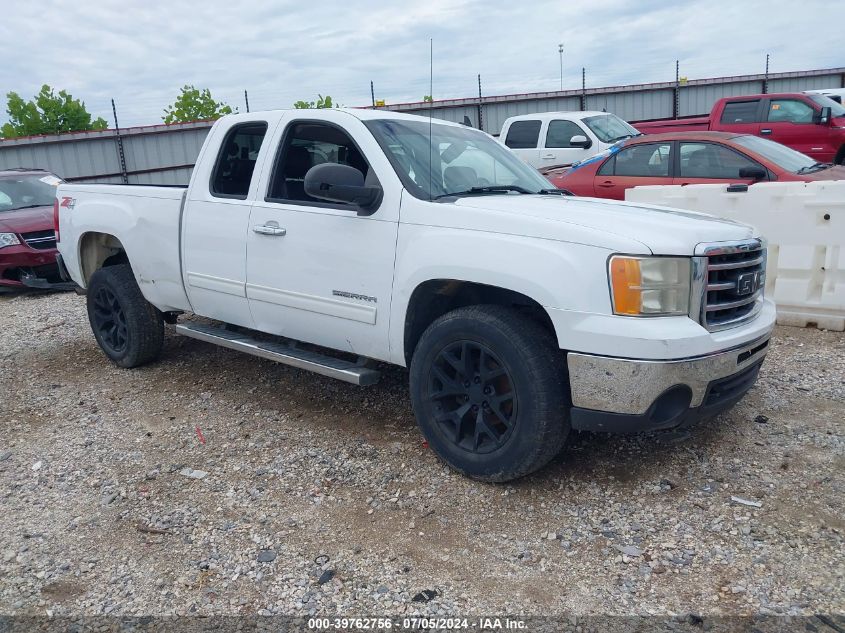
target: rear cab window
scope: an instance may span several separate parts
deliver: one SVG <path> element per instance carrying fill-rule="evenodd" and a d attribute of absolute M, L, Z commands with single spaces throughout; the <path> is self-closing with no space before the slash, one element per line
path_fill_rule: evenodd
<path fill-rule="evenodd" d="M 505 141 L 505 145 L 512 149 L 537 149 L 541 125 L 541 120 L 523 120 L 513 122 L 509 127 Z"/>
<path fill-rule="evenodd" d="M 758 98 L 753 100 L 733 101 L 726 103 L 721 116 L 720 122 L 723 124 L 744 124 L 758 122 L 758 113 L 760 101 Z"/>
<path fill-rule="evenodd" d="M 259 152 L 268 128 L 267 122 L 260 121 L 240 124 L 235 126 L 229 130 L 221 147 L 212 175 L 210 186 L 210 191 L 213 196 L 225 198 L 246 199 Z"/>

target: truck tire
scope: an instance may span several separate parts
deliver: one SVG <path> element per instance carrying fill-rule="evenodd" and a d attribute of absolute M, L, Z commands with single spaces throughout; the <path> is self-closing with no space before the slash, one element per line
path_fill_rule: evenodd
<path fill-rule="evenodd" d="M 569 431 L 568 398 L 563 356 L 553 336 L 538 323 L 510 307 L 494 305 L 480 305 L 456 309 L 433 322 L 423 334 L 413 354 L 410 371 L 410 387 L 415 415 L 422 433 L 435 453 L 454 469 L 470 477 L 491 482 L 503 482 L 521 477 L 542 468 L 561 450 Z"/>
<path fill-rule="evenodd" d="M 92 275 L 87 291 L 87 311 L 92 330 L 101 349 L 114 363 L 123 368 L 132 368 L 155 360 L 159 355 L 163 345 L 164 333 L 162 313 L 143 298 L 129 264 L 121 264 L 101 268 Z"/>

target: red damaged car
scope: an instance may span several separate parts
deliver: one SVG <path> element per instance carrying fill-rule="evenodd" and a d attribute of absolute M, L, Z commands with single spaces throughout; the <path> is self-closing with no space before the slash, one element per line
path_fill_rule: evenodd
<path fill-rule="evenodd" d="M 701 131 L 703 132 L 679 132 L 639 136 L 621 142 L 603 153 L 568 168 L 552 169 L 542 172 L 556 187 L 568 190 L 577 195 L 625 200 L 625 189 L 647 185 L 681 185 L 710 183 L 751 184 L 764 181 L 790 181 L 845 180 L 845 167 L 819 162 L 786 146 L 769 140 L 746 134 Z"/>
<path fill-rule="evenodd" d="M 63 287 L 57 263 L 56 239 L 53 221 L 53 209 L 56 196 L 56 187 L 62 180 L 47 171 L 32 169 L 0 170 L 0 289 L 32 287 L 38 288 Z"/>

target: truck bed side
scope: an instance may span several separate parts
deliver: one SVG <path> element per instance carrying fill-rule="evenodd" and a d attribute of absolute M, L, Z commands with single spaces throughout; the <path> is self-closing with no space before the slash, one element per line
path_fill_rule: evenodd
<path fill-rule="evenodd" d="M 190 308 L 183 284 L 181 272 L 180 230 L 181 216 L 187 188 L 146 186 L 61 184 L 58 189 L 60 238 L 59 249 L 72 279 L 82 287 L 86 287 L 93 271 L 109 258 L 121 258 L 121 249 L 131 265 L 140 288 L 146 299 L 161 310 L 186 310 Z"/>
<path fill-rule="evenodd" d="M 708 115 L 701 117 L 694 117 L 679 119 L 669 119 L 634 123 L 635 128 L 644 134 L 653 134 L 679 132 L 694 131 L 696 132 L 709 130 L 710 124 L 710 119 Z"/>

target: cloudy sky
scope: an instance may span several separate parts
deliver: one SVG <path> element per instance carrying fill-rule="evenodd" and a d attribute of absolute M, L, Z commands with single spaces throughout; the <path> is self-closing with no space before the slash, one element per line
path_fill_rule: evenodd
<path fill-rule="evenodd" d="M 377 97 L 391 102 L 418 101 L 429 92 L 429 37 L 434 39 L 434 97 L 441 98 L 472 96 L 477 92 L 476 75 L 481 74 L 486 94 L 555 90 L 560 86 L 558 44 L 564 42 L 564 87 L 580 87 L 581 66 L 586 67 L 588 87 L 673 80 L 675 58 L 681 61 L 681 74 L 693 78 L 762 72 L 769 52 L 772 72 L 843 66 L 845 62 L 829 0 L 803 0 L 800 4 L 783 0 L 589 0 L 471 0 L 361 1 L 203 0 L 41 0 L 34 2 L 3 0 L 0 12 L 0 40 L 3 44 L 0 93 L 15 91 L 29 99 L 44 82 L 82 99 L 92 113 L 111 120 L 109 98 L 116 99 L 121 125 L 157 123 L 184 83 L 210 88 L 215 97 L 243 109 L 243 90 L 248 89 L 251 110 L 290 107 L 294 101 L 326 93 L 345 106 L 368 105 L 372 79 Z M 0 110 L 0 125 L 7 117 Z"/>

